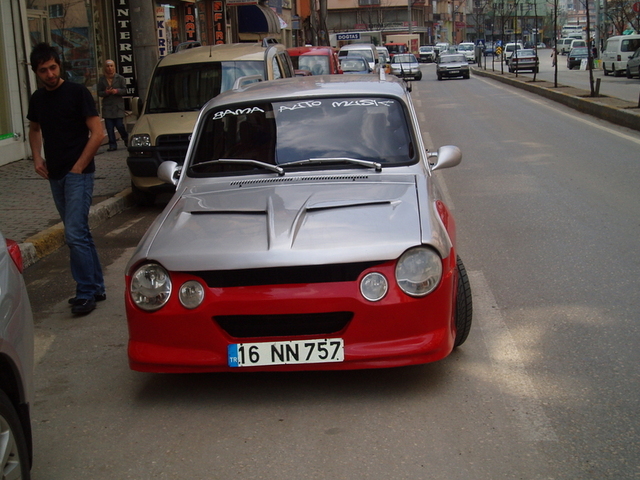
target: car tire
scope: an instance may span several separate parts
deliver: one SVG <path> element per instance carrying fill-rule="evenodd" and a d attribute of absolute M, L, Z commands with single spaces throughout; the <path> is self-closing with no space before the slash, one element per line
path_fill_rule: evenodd
<path fill-rule="evenodd" d="M 603 66 L 603 75 L 608 77 L 609 73 L 606 68 L 606 66 L 603 62 L 602 68 Z"/>
<path fill-rule="evenodd" d="M 539 73 L 539 68 L 537 67 L 535 68 L 531 71 L 535 74 Z"/>
<path fill-rule="evenodd" d="M 470 78 L 470 74 L 468 73 L 463 75 L 463 79 L 468 79 Z"/>
<path fill-rule="evenodd" d="M 3 478 L 19 478 L 23 480 L 30 480 L 29 451 L 24 431 L 21 423 L 14 407 L 6 394 L 0 390 L 0 431 L 7 437 L 4 441 L 0 443 L 0 455 L 4 460 L 0 468 L 4 474 Z"/>
<path fill-rule="evenodd" d="M 132 196 L 134 203 L 139 206 L 143 206 L 147 207 L 155 205 L 155 201 L 156 197 L 155 194 L 151 193 L 141 190 L 132 183 L 131 184 Z"/>
<path fill-rule="evenodd" d="M 613 73 L 614 77 L 620 77 L 622 75 L 622 71 L 618 70 L 613 70 Z"/>
<path fill-rule="evenodd" d="M 470 284 L 466 269 L 460 257 L 457 257 L 457 289 L 455 309 L 455 320 L 456 334 L 454 342 L 454 348 L 463 344 L 467 338 L 471 328 L 473 312 L 472 303 L 472 296 Z"/>
<path fill-rule="evenodd" d="M 419 72 L 418 75 L 415 76 L 415 80 L 418 81 L 420 81 L 422 78 L 422 72 Z"/>
<path fill-rule="evenodd" d="M 629 80 L 630 78 L 631 80 L 632 76 L 631 72 L 628 66 L 626 69 L 626 76 Z"/>
<path fill-rule="evenodd" d="M 442 80 L 442 76 L 440 75 L 438 75 L 437 78 L 440 82 Z"/>

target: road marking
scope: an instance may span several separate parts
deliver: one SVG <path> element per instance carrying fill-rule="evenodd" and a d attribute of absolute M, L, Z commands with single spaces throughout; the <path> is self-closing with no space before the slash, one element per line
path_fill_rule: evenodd
<path fill-rule="evenodd" d="M 479 326 L 492 364 L 494 375 L 492 375 L 501 390 L 504 403 L 508 411 L 512 412 L 517 422 L 517 430 L 524 440 L 537 441 L 559 441 L 548 417 L 544 413 L 537 391 L 526 372 L 522 358 L 497 305 L 493 295 L 481 271 L 470 271 L 469 276 L 471 282 L 474 301 L 474 324 Z"/>
<path fill-rule="evenodd" d="M 574 109 L 574 113 L 566 112 L 558 108 L 556 103 L 552 100 L 548 100 L 552 104 L 549 104 L 543 101 L 532 98 L 522 93 L 515 89 L 513 93 L 534 103 L 552 110 L 565 116 L 598 129 L 606 131 L 606 132 L 640 145 L 640 139 L 615 130 L 602 125 L 592 120 L 578 116 L 576 116 L 576 113 L 583 113 Z M 488 84 L 493 85 L 488 79 L 482 78 L 478 78 Z"/>
<path fill-rule="evenodd" d="M 113 230 L 105 235 L 105 237 L 114 237 L 118 235 L 124 231 L 130 228 L 142 220 L 143 220 L 143 217 L 139 217 L 141 218 L 134 219 L 126 223 L 121 227 L 118 229 Z"/>

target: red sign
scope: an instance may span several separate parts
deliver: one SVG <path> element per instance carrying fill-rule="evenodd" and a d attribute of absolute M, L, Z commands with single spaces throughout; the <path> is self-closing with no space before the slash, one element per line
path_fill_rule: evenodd
<path fill-rule="evenodd" d="M 632 7 L 633 11 L 636 13 L 640 13 L 640 2 L 635 2 Z"/>

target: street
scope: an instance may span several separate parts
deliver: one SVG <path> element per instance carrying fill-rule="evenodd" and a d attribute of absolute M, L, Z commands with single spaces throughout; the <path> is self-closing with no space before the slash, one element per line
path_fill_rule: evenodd
<path fill-rule="evenodd" d="M 93 231 L 105 271 L 108 299 L 87 317 L 72 318 L 67 300 L 73 293 L 65 247 L 25 271 L 36 321 L 36 400 L 32 410 L 34 435 L 34 479 L 302 479 L 561 479 L 623 479 L 640 477 L 640 380 L 639 278 L 640 201 L 638 151 L 640 133 L 612 125 L 538 97 L 479 77 L 437 81 L 434 64 L 422 65 L 423 81 L 413 83 L 413 96 L 427 146 L 458 145 L 464 154 L 461 165 L 435 174 L 458 225 L 458 250 L 469 271 L 474 300 L 474 324 L 467 342 L 446 359 L 432 364 L 398 369 L 334 372 L 158 375 L 132 372 L 126 363 L 127 330 L 123 299 L 124 268 L 136 244 L 162 207 L 128 209 Z"/>

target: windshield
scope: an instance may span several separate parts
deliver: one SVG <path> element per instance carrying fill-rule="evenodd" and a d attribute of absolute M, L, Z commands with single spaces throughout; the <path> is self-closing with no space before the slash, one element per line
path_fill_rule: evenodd
<path fill-rule="evenodd" d="M 311 71 L 313 75 L 322 75 L 331 73 L 329 63 L 329 57 L 325 55 L 305 55 L 299 57 L 299 68 Z"/>
<path fill-rule="evenodd" d="M 312 159 L 342 159 L 347 158 L 378 162 L 385 166 L 411 163 L 417 161 L 417 155 L 402 105 L 396 100 L 387 98 L 351 97 L 277 102 L 266 102 L 238 107 L 227 107 L 221 110 L 209 112 L 198 138 L 190 174 L 198 176 L 246 171 L 255 173 L 255 164 L 220 163 L 204 164 L 213 160 L 228 159 L 255 160 L 273 165 Z M 323 163 L 319 168 L 332 168 Z"/>
<path fill-rule="evenodd" d="M 348 50 L 344 50 L 340 51 L 339 55 L 340 57 L 349 56 L 357 56 L 364 57 L 368 62 L 372 63 L 374 62 L 373 53 L 372 49 L 350 49 Z"/>
<path fill-rule="evenodd" d="M 145 113 L 151 114 L 158 113 L 193 111 L 198 111 L 207 101 L 221 93 L 232 88 L 233 84 L 237 78 L 250 75 L 264 75 L 264 61 L 230 61 L 228 62 L 211 62 L 175 65 L 157 68 L 149 89 L 148 105 Z"/>
<path fill-rule="evenodd" d="M 415 58 L 412 54 L 400 54 L 402 55 L 398 55 L 394 56 L 393 63 L 417 63 L 416 59 Z"/>
<path fill-rule="evenodd" d="M 466 62 L 466 58 L 462 55 L 447 55 L 441 57 L 440 63 L 449 63 Z"/>

